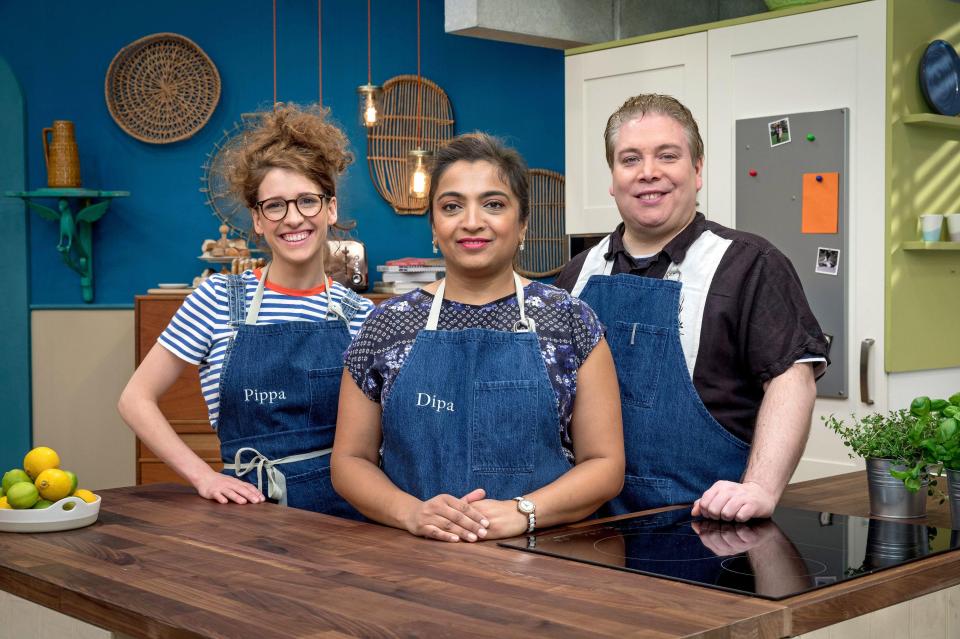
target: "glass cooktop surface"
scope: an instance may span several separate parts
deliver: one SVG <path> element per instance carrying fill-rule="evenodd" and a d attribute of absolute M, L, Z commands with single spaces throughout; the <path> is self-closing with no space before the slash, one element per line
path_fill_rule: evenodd
<path fill-rule="evenodd" d="M 545 532 L 502 542 L 501 546 L 733 592 L 777 600 L 852 579 L 884 569 L 960 548 L 960 531 L 917 524 L 779 507 L 771 518 L 743 523 L 721 522 L 692 517 L 689 508 L 632 517 L 565 531 Z"/>

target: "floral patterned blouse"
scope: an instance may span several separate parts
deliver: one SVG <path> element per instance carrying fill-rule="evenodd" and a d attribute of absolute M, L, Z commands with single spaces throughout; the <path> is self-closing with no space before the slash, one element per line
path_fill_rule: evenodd
<path fill-rule="evenodd" d="M 556 394 L 561 438 L 567 455 L 573 461 L 573 455 L 569 429 L 576 392 L 578 370 L 603 336 L 603 329 L 596 315 L 585 303 L 556 287 L 534 281 L 524 287 L 526 315 L 535 321 L 540 350 L 551 382 Z M 433 295 L 418 289 L 384 302 L 373 311 L 346 353 L 345 364 L 355 382 L 370 400 L 381 403 L 389 396 L 392 385 L 411 351 L 418 332 L 426 325 Z M 458 330 L 477 328 L 510 331 L 519 316 L 516 295 L 512 295 L 483 305 L 472 305 L 446 300 L 442 304 L 438 325 L 439 330 Z"/>

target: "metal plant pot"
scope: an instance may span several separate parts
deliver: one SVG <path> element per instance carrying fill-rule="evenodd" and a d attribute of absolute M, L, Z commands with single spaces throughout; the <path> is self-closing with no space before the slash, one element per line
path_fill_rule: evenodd
<path fill-rule="evenodd" d="M 866 459 L 870 505 L 870 514 L 876 516 L 901 519 L 925 517 L 926 511 L 928 480 L 924 478 L 920 489 L 914 493 L 907 490 L 902 481 L 890 475 L 890 468 L 900 471 L 905 470 L 905 466 L 888 459 Z"/>
<path fill-rule="evenodd" d="M 960 530 L 960 470 L 956 470 L 946 469 L 947 483 L 947 491 L 949 496 L 949 500 L 951 515 L 951 527 L 955 530 Z"/>
<path fill-rule="evenodd" d="M 896 565 L 917 558 L 926 556 L 929 552 L 928 527 L 898 522 L 870 519 L 869 524 L 866 552 L 864 566 L 873 569 Z"/>

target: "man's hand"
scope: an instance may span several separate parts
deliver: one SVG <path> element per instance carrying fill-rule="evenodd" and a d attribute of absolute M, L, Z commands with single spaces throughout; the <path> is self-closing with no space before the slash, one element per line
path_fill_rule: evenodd
<path fill-rule="evenodd" d="M 777 502 L 777 497 L 755 482 L 738 483 L 727 481 L 718 481 L 712 486 L 693 504 L 692 515 L 713 519 L 742 522 L 755 518 L 766 518 L 772 514 Z"/>
<path fill-rule="evenodd" d="M 732 556 L 747 552 L 768 542 L 773 538 L 783 535 L 772 521 L 768 519 L 751 524 L 733 523 L 705 520 L 699 520 L 691 522 L 691 526 L 705 546 L 717 556 Z"/>

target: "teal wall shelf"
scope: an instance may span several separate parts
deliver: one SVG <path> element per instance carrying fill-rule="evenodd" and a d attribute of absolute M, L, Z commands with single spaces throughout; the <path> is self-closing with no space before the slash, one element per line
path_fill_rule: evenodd
<path fill-rule="evenodd" d="M 84 303 L 90 303 L 94 300 L 93 266 L 92 225 L 105 214 L 112 199 L 129 196 L 128 191 L 103 191 L 78 188 L 46 188 L 29 191 L 6 191 L 5 196 L 23 199 L 29 207 L 38 213 L 42 218 L 59 224 L 60 230 L 57 248 L 65 264 L 79 274 Z M 53 199 L 57 200 L 57 209 L 40 204 L 36 200 Z M 72 202 L 79 202 L 79 210 L 73 211 Z"/>

